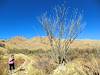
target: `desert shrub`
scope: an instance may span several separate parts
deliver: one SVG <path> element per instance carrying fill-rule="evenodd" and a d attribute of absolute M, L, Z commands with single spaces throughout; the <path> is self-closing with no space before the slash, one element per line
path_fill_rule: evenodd
<path fill-rule="evenodd" d="M 99 67 L 100 63 L 99 65 L 97 60 L 95 59 L 97 58 L 92 57 L 91 60 L 89 60 L 81 58 L 76 59 L 71 62 L 70 62 L 65 65 L 62 64 L 60 65 L 54 70 L 52 75 L 100 75 L 100 67 L 99 69 L 100 65 Z"/>
<path fill-rule="evenodd" d="M 17 58 L 15 61 L 16 65 L 16 68 L 20 66 L 22 65 L 20 64 L 23 64 L 25 60 L 21 58 Z"/>
<path fill-rule="evenodd" d="M 35 55 L 40 57 L 47 56 L 45 57 L 50 57 L 51 55 L 50 54 L 51 50 L 45 51 L 41 49 L 36 50 L 32 51 L 32 53 L 30 54 Z"/>
<path fill-rule="evenodd" d="M 8 70 L 7 63 L 7 59 L 3 59 L 3 57 L 2 55 L 0 62 L 0 75 L 8 75 L 8 73 L 7 68 Z"/>
<path fill-rule="evenodd" d="M 16 54 L 20 53 L 25 54 L 31 54 L 32 52 L 32 51 L 25 49 L 11 49 L 7 51 L 9 52 L 7 53 L 12 54 Z"/>
<path fill-rule="evenodd" d="M 6 50 L 4 48 L 0 47 L 0 55 L 4 55 Z"/>
<path fill-rule="evenodd" d="M 34 67 L 41 70 L 47 74 L 49 74 L 56 68 L 57 64 L 55 63 L 53 63 L 55 62 L 50 59 L 46 57 L 39 57 L 36 63 L 32 65 L 34 66 Z"/>
<path fill-rule="evenodd" d="M 33 68 L 31 72 L 29 73 L 32 73 L 28 75 L 46 75 L 45 72 L 42 71 L 42 70 L 34 68 L 34 70 Z"/>
<path fill-rule="evenodd" d="M 51 56 L 48 54 L 50 50 L 46 51 L 42 50 L 43 49 L 34 50 L 22 49 L 10 49 L 10 51 L 9 49 L 7 53 L 10 54 L 17 54 L 21 53 L 26 55 L 30 55 L 43 56 Z"/>
<path fill-rule="evenodd" d="M 75 48 L 73 49 L 69 49 L 67 53 L 67 60 L 71 61 L 77 58 L 86 58 L 88 59 L 92 56 L 90 55 L 94 55 L 96 57 L 100 57 L 100 50 L 95 48 L 89 49 L 84 49 L 86 50 L 83 49 Z"/>

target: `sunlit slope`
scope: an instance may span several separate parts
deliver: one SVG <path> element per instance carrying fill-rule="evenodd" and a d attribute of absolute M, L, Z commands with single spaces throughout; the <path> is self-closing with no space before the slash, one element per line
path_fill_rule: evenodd
<path fill-rule="evenodd" d="M 41 50 L 46 50 L 50 47 L 49 46 L 45 44 L 40 41 L 42 39 L 35 38 L 31 39 L 27 39 L 22 37 L 16 37 L 14 38 L 13 38 L 6 42 L 6 48 L 9 49 L 21 49 L 34 50 L 43 49 Z"/>
<path fill-rule="evenodd" d="M 8 49 L 20 49 L 35 50 L 40 50 L 38 49 L 43 50 L 49 50 L 50 48 L 49 41 L 47 37 L 36 37 L 29 39 L 27 39 L 23 37 L 18 36 L 16 37 L 15 37 L 4 42 L 0 41 L 0 44 L 5 44 L 5 47 L 3 48 Z M 74 41 L 71 45 L 71 48 L 76 49 L 76 48 L 80 50 L 80 49 L 83 50 L 90 49 L 88 50 L 95 49 L 100 49 L 100 41 L 96 40 L 78 40 Z"/>
<path fill-rule="evenodd" d="M 88 50 L 86 49 L 91 50 L 96 49 L 100 49 L 100 41 L 98 40 L 78 40 L 74 41 L 71 45 L 71 48 L 78 48 L 80 50 Z"/>

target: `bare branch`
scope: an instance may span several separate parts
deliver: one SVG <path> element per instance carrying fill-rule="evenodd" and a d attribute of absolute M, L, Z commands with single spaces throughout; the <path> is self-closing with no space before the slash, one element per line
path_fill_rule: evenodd
<path fill-rule="evenodd" d="M 40 22 L 48 37 L 50 45 L 52 49 L 52 57 L 56 62 L 60 61 L 57 59 L 59 59 L 58 57 L 62 58 L 61 59 L 61 60 L 66 57 L 67 52 L 70 46 L 73 42 L 83 30 L 84 28 L 83 23 L 84 25 L 83 20 L 83 15 L 77 10 L 79 9 L 73 9 L 73 10 L 70 14 L 69 12 L 69 8 L 66 8 L 65 5 L 60 5 L 62 6 L 56 6 L 51 13 L 49 12 L 48 14 L 47 12 L 43 14 L 43 15 L 39 17 L 39 22 Z M 62 60 L 61 62 L 63 62 Z"/>

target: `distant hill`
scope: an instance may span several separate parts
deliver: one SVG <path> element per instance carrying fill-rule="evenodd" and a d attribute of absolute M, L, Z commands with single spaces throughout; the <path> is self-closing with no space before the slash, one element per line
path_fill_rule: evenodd
<path fill-rule="evenodd" d="M 73 48 L 77 48 L 86 50 L 84 49 L 90 49 L 88 50 L 93 49 L 100 49 L 100 41 L 98 40 L 77 40 L 73 42 L 71 46 Z"/>
<path fill-rule="evenodd" d="M 5 49 L 21 49 L 34 50 L 43 49 L 41 50 L 46 50 L 50 49 L 49 41 L 47 37 L 36 37 L 29 39 L 27 39 L 23 37 L 18 36 L 13 38 L 12 38 L 7 41 L 4 40 L 3 42 L 1 39 L 0 43 L 1 47 L 4 46 L 5 46 Z M 83 50 L 88 49 L 99 48 L 100 50 L 100 41 L 94 40 L 77 40 L 72 43 L 74 44 L 71 44 L 71 48 L 72 48 L 85 49 Z"/>
<path fill-rule="evenodd" d="M 39 49 L 46 50 L 48 47 L 49 49 L 49 46 L 41 42 L 41 38 L 38 37 L 30 39 L 25 39 L 27 38 L 16 36 L 18 37 L 15 37 L 6 42 L 6 48 L 13 49 L 22 49 L 35 50 Z"/>

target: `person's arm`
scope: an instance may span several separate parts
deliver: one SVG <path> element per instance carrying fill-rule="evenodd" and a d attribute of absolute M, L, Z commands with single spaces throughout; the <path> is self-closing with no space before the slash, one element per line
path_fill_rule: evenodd
<path fill-rule="evenodd" d="M 10 59 L 10 63 L 12 61 L 14 61 L 14 59 Z"/>

